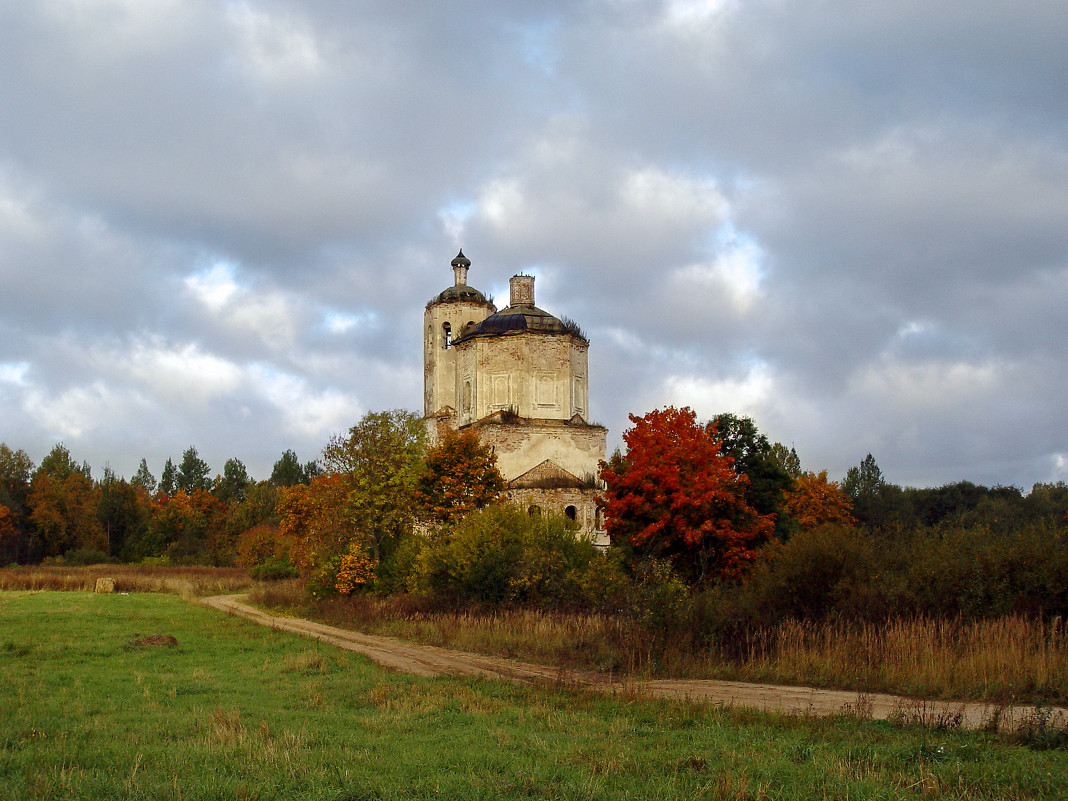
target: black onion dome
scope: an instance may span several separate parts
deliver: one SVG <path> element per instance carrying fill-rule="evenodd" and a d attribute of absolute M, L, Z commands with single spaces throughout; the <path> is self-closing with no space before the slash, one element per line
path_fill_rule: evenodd
<path fill-rule="evenodd" d="M 573 333 L 562 321 L 544 310 L 531 305 L 517 305 L 507 307 L 488 317 L 472 327 L 463 331 L 460 339 L 464 340 L 481 336 L 505 335 L 527 331 L 555 334 L 566 334 Z"/>
<path fill-rule="evenodd" d="M 454 258 L 451 263 L 452 267 L 471 267 L 471 261 L 465 257 L 461 248 L 458 253 L 457 257 Z"/>

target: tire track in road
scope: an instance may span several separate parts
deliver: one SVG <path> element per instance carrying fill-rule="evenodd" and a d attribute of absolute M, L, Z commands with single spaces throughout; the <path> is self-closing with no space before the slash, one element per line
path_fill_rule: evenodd
<path fill-rule="evenodd" d="M 1010 730 L 1036 715 L 1035 707 L 1001 705 L 982 702 L 929 701 L 882 693 L 862 693 L 811 688 L 712 680 L 619 678 L 593 672 L 562 668 L 426 645 L 378 635 L 368 635 L 302 619 L 274 615 L 245 603 L 243 594 L 202 598 L 202 604 L 278 630 L 291 632 L 364 655 L 383 667 L 414 675 L 428 677 L 447 675 L 478 676 L 527 685 L 582 687 L 612 694 L 694 701 L 797 715 L 828 716 L 840 715 L 974 729 L 990 726 L 992 721 L 1003 730 Z M 1048 725 L 1068 726 L 1068 708 L 1043 707 Z"/>

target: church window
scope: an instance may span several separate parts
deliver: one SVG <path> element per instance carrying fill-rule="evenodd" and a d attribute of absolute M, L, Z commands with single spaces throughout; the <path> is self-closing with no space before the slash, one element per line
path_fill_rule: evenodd
<path fill-rule="evenodd" d="M 452 338 L 451 326 L 449 322 L 445 322 L 442 327 L 443 331 L 443 347 L 448 350 L 451 346 Z"/>
<path fill-rule="evenodd" d="M 463 385 L 462 400 L 462 410 L 465 414 L 470 413 L 472 404 L 472 385 L 470 380 L 466 380 Z"/>
<path fill-rule="evenodd" d="M 541 510 L 539 506 L 535 505 L 531 505 L 528 509 L 528 515 L 532 517 L 540 516 Z"/>
<path fill-rule="evenodd" d="M 565 508 L 564 512 L 566 517 L 572 521 L 576 520 L 577 516 L 577 510 L 574 505 L 570 505 Z"/>

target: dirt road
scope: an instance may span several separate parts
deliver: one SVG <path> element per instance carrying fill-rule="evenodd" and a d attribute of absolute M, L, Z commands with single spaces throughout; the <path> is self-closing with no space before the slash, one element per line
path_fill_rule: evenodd
<path fill-rule="evenodd" d="M 980 729 L 994 720 L 1005 730 L 1036 714 L 1032 707 L 1000 707 L 987 703 L 926 701 L 885 694 L 865 694 L 809 688 L 710 680 L 641 680 L 627 679 L 424 645 L 382 636 L 367 635 L 297 618 L 275 616 L 243 603 L 244 595 L 228 595 L 202 599 L 206 605 L 276 629 L 297 633 L 351 651 L 361 653 L 384 667 L 419 676 L 462 675 L 503 679 L 520 684 L 579 686 L 609 693 L 690 700 L 793 714 L 823 716 L 845 714 L 876 719 Z M 1068 726 L 1068 708 L 1046 708 L 1050 724 Z"/>

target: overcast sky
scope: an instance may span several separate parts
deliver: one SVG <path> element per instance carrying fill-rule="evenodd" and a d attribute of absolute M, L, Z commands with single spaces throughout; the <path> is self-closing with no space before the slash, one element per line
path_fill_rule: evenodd
<path fill-rule="evenodd" d="M 261 479 L 287 447 L 307 461 L 369 410 L 422 409 L 421 319 L 426 301 L 453 281 L 449 263 L 461 245 L 472 262 L 469 282 L 506 304 L 508 278 L 520 270 L 535 274 L 538 306 L 576 319 L 590 336 L 591 412 L 617 446 L 629 413 L 688 404 L 703 419 L 724 411 L 752 416 L 769 438 L 795 446 L 805 467 L 839 477 L 871 451 L 890 482 L 930 487 L 960 480 L 1022 486 L 1068 478 L 1068 16 L 1063 0 L 662 0 L 416 2 L 411 0 L 0 0 L 0 440 L 39 460 L 60 440 L 76 458 L 130 477 L 143 456 L 154 473 L 192 444 L 216 473 L 233 456 Z"/>

